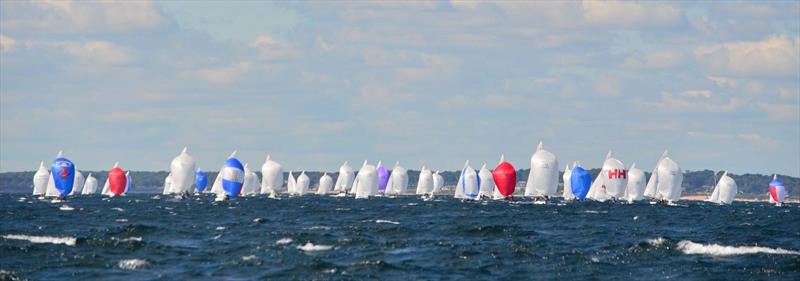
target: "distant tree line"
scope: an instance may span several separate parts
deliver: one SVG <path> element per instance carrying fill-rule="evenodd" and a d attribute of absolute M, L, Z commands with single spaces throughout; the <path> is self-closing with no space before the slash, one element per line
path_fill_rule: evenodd
<path fill-rule="evenodd" d="M 715 179 L 719 178 L 722 173 L 709 170 L 701 171 L 684 171 L 684 178 L 683 182 L 684 194 L 703 194 L 710 193 L 715 183 Z M 131 192 L 152 193 L 162 191 L 164 180 L 169 173 L 165 171 L 131 171 L 132 183 Z M 0 193 L 31 193 L 34 171 L 26 171 L 24 172 L 6 172 L 0 173 Z M 766 196 L 768 184 L 772 180 L 772 175 L 750 174 L 737 175 L 729 174 L 736 182 L 740 193 L 750 196 Z M 800 178 L 778 175 L 786 186 L 791 197 L 796 198 L 800 197 Z M 440 173 L 445 181 L 445 186 L 453 186 L 458 180 L 460 171 L 444 171 Z M 88 176 L 90 172 L 98 181 L 99 189 L 103 186 L 109 171 L 82 171 L 83 176 Z M 311 180 L 311 188 L 315 189 L 323 172 L 307 172 L 305 173 Z M 523 187 L 530 169 L 517 170 L 518 188 Z M 416 185 L 418 179 L 419 171 L 409 169 L 409 189 L 413 189 Z M 206 171 L 210 187 L 217 175 L 216 171 Z M 593 179 L 599 174 L 600 169 L 596 168 L 589 171 Z M 328 173 L 335 180 L 338 175 L 338 173 Z M 284 172 L 284 179 L 287 179 L 288 172 Z M 294 172 L 294 177 L 298 176 L 300 172 Z M 256 172 L 260 179 L 262 173 Z M 559 176 L 559 182 L 562 175 L 560 171 Z M 646 172 L 648 179 L 651 174 Z"/>

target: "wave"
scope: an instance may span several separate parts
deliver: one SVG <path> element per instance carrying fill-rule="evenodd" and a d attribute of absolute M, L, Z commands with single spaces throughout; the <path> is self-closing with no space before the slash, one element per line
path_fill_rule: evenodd
<path fill-rule="evenodd" d="M 62 244 L 70 246 L 75 246 L 77 238 L 73 237 L 63 237 L 41 236 L 36 236 L 12 234 L 2 236 L 6 239 L 17 240 L 21 240 L 28 241 L 32 243 L 41 243 Z"/>
<path fill-rule="evenodd" d="M 146 260 L 140 259 L 125 259 L 127 260 L 122 260 L 118 262 L 118 267 L 122 269 L 132 270 L 142 268 L 149 265 L 149 264 Z"/>
<path fill-rule="evenodd" d="M 800 251 L 781 249 L 783 248 L 773 248 L 753 246 L 727 246 L 715 244 L 701 244 L 686 240 L 683 240 L 677 243 L 677 248 L 685 254 L 698 254 L 716 256 L 743 255 L 744 254 L 775 254 L 796 255 L 800 255 Z"/>
<path fill-rule="evenodd" d="M 334 247 L 330 245 L 316 245 L 310 242 L 307 242 L 306 244 L 299 246 L 297 246 L 297 249 L 308 252 L 311 251 L 326 251 L 330 250 Z"/>
<path fill-rule="evenodd" d="M 257 258 L 257 256 L 253 255 L 247 255 L 249 256 L 244 256 L 240 258 L 244 261 L 249 261 L 256 260 Z"/>
<path fill-rule="evenodd" d="M 64 205 L 60 207 L 59 210 L 64 211 L 71 211 L 75 210 L 75 208 L 67 205 Z"/>
<path fill-rule="evenodd" d="M 380 219 L 375 221 L 375 223 L 381 224 L 379 223 L 385 223 L 399 225 L 400 223 L 395 221 L 385 220 L 382 220 Z"/>
<path fill-rule="evenodd" d="M 652 246 L 659 246 L 664 244 L 664 243 L 668 241 L 662 237 L 658 237 L 656 238 L 647 240 L 647 243 Z"/>
<path fill-rule="evenodd" d="M 292 238 L 281 238 L 274 243 L 277 245 L 283 245 L 288 244 L 294 241 L 293 240 Z"/>

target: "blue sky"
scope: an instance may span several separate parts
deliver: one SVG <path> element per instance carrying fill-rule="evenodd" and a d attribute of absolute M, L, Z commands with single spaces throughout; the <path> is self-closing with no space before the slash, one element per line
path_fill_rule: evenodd
<path fill-rule="evenodd" d="M 241 160 L 259 168 L 268 153 L 287 169 L 336 170 L 343 160 L 401 162 L 408 168 L 458 169 L 465 159 L 495 164 L 501 152 L 518 168 L 526 167 L 540 139 L 565 164 L 577 160 L 590 167 L 598 167 L 609 149 L 626 164 L 651 169 L 665 147 L 683 168 L 800 175 L 800 4 L 796 2 L 478 2 L 474 1 L 390 2 L 181 2 L 2 1 L 0 11 L 0 171 L 32 170 L 62 149 L 84 170 L 107 169 L 118 160 L 125 169 L 162 171 L 185 144 L 202 169 L 217 170 L 231 150 L 238 149 Z"/>

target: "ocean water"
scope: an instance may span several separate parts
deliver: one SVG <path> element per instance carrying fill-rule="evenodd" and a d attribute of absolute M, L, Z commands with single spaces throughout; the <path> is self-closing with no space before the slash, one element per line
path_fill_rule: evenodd
<path fill-rule="evenodd" d="M 136 194 L 118 198 L 80 197 L 57 203 L 20 194 L 0 194 L 0 279 L 63 280 L 92 280 L 211 279 L 215 280 L 290 279 L 376 279 L 401 280 L 548 279 L 649 280 L 666 279 L 689 280 L 800 280 L 800 206 L 792 205 L 779 208 L 763 203 L 736 202 L 731 206 L 719 206 L 701 202 L 681 202 L 682 206 L 585 202 L 534 204 L 530 202 L 463 202 L 447 197 L 425 202 L 414 196 L 357 200 L 348 197 L 312 196 L 272 199 L 258 197 L 216 202 L 208 195 L 181 200 L 150 194 Z"/>

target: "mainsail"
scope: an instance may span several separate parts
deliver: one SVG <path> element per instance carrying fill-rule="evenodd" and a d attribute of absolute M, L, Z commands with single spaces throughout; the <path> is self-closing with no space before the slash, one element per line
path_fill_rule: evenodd
<path fill-rule="evenodd" d="M 668 156 L 668 152 L 666 149 L 656 163 L 649 179 L 645 188 L 644 195 L 645 197 L 655 199 L 661 199 L 657 191 L 658 179 L 658 168 L 662 160 Z"/>
<path fill-rule="evenodd" d="M 659 197 L 670 202 L 670 203 L 679 200 L 682 192 L 682 187 L 683 175 L 681 170 L 677 163 L 668 157 L 665 157 L 660 161 L 657 172 L 657 182 L 658 180 L 657 189 Z"/>
<path fill-rule="evenodd" d="M 72 191 L 69 195 L 71 196 L 79 194 L 81 194 L 85 182 L 85 178 L 79 170 L 75 169 L 75 173 L 74 186 Z"/>
<path fill-rule="evenodd" d="M 435 194 L 441 192 L 441 190 L 444 184 L 444 182 L 443 175 L 442 177 L 437 170 L 433 175 L 433 193 Z"/>
<path fill-rule="evenodd" d="M 709 198 L 709 201 L 720 204 L 731 204 L 735 198 L 738 191 L 738 187 L 734 179 L 727 175 L 727 172 L 724 172 L 717 183 L 714 191 L 712 194 L 712 198 Z"/>
<path fill-rule="evenodd" d="M 97 179 L 90 173 L 87 177 L 85 181 L 84 186 L 82 190 L 82 194 L 85 195 L 93 194 L 97 192 L 98 184 Z"/>

